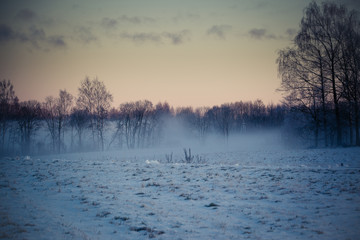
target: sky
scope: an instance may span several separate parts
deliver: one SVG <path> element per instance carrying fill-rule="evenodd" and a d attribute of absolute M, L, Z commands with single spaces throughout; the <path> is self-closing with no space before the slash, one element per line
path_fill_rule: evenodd
<path fill-rule="evenodd" d="M 309 4 L 310 0 L 127 0 L 60 0 L 3 0 L 0 4 L 0 79 L 10 79 L 14 86 L 16 94 L 21 101 L 33 99 L 43 102 L 46 96 L 57 96 L 60 89 L 65 89 L 76 97 L 81 82 L 87 75 L 91 79 L 97 78 L 102 81 L 113 96 L 113 106 L 118 107 L 121 103 L 147 99 L 154 103 L 167 101 L 171 106 L 211 106 L 238 101 L 250 101 L 261 99 L 265 103 L 279 103 L 282 97 L 276 90 L 281 85 L 277 72 L 276 58 L 279 50 L 291 45 L 291 40 L 298 31 L 304 8 Z M 352 0 L 339 1 L 353 8 L 359 7 L 359 3 Z"/>

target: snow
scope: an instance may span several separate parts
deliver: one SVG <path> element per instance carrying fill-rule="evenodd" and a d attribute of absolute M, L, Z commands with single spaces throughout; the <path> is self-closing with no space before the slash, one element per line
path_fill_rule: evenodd
<path fill-rule="evenodd" d="M 202 161 L 187 164 L 182 161 L 183 155 L 182 149 L 141 150 L 86 153 L 42 156 L 29 156 L 10 158 L 0 158 L 0 238 L 9 239 L 209 239 L 358 239 L 360 235 L 360 148 L 339 149 L 275 150 L 256 150 L 206 151 L 191 149 Z M 165 155 L 173 152 L 172 162 L 167 161 Z"/>
<path fill-rule="evenodd" d="M 145 160 L 146 164 L 159 164 L 161 163 L 157 160 L 146 160 L 146 162 Z"/>

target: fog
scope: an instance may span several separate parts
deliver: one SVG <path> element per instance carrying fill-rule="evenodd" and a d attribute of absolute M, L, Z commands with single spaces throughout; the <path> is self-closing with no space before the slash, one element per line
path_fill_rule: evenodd
<path fill-rule="evenodd" d="M 202 140 L 193 129 L 189 128 L 185 124 L 178 121 L 174 122 L 168 121 L 165 128 L 162 143 L 153 149 L 170 148 L 176 149 L 191 148 L 200 152 L 248 151 L 253 151 L 275 149 L 280 150 L 286 148 L 281 138 L 282 132 L 280 128 L 276 129 L 269 129 L 248 131 L 240 132 L 230 131 L 228 138 L 213 130 L 208 133 L 207 132 Z"/>
<path fill-rule="evenodd" d="M 242 132 L 230 131 L 229 136 L 225 137 L 217 131 L 213 129 L 208 131 L 203 137 L 200 137 L 196 129 L 188 126 L 188 124 L 182 121 L 171 119 L 167 119 L 163 124 L 159 143 L 154 145 L 140 148 L 128 149 L 125 145 L 119 146 L 119 141 L 114 141 L 108 150 L 111 152 L 117 152 L 121 159 L 141 157 L 146 157 L 150 159 L 166 162 L 185 162 L 185 150 L 188 155 L 190 150 L 195 162 L 206 162 L 208 154 L 217 153 L 226 153 L 237 152 L 248 153 L 252 152 L 281 151 L 288 149 L 282 138 L 282 128 L 246 131 Z"/>
<path fill-rule="evenodd" d="M 193 155 L 200 154 L 218 152 L 251 151 L 276 150 L 282 150 L 286 148 L 288 144 L 284 141 L 283 134 L 283 129 L 280 127 L 273 127 L 255 126 L 250 123 L 248 128 L 244 123 L 239 127 L 235 121 L 228 123 L 225 134 L 220 125 L 214 120 L 208 120 L 201 122 L 197 122 L 193 119 L 179 115 L 169 115 L 154 119 L 150 118 L 144 120 L 139 124 L 134 117 L 131 122 L 124 123 L 122 118 L 111 120 L 106 120 L 103 135 L 103 145 L 104 152 L 114 151 L 138 153 L 142 152 L 146 152 L 154 154 L 167 154 L 176 153 L 180 156 L 184 156 L 184 149 L 190 150 Z M 52 137 L 44 120 L 38 123 L 38 128 L 31 137 L 28 151 L 24 152 L 22 141 L 16 132 L 17 126 L 17 121 L 10 122 L 9 129 L 5 138 L 4 150 L 5 156 L 22 155 L 43 155 L 65 153 L 91 152 L 102 151 L 101 145 L 98 134 L 90 125 L 86 125 L 80 133 L 75 128 L 68 124 L 64 127 L 61 138 L 60 151 L 56 148 L 59 142 L 54 142 L 54 137 Z"/>

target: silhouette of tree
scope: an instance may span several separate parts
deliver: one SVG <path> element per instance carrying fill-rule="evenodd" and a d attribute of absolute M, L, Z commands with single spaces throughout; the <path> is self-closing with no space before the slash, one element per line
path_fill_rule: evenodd
<path fill-rule="evenodd" d="M 13 117 L 15 104 L 16 104 L 18 100 L 15 94 L 12 83 L 8 80 L 3 79 L 5 80 L 0 81 L 0 152 L 4 152 L 5 139 L 7 132 L 9 128 L 9 123 L 12 117 Z"/>
<path fill-rule="evenodd" d="M 358 79 L 359 65 L 358 61 L 359 57 L 359 22 L 356 12 L 347 10 L 345 6 L 329 2 L 325 2 L 320 6 L 315 2 L 311 2 L 305 10 L 300 26 L 300 30 L 294 40 L 294 46 L 280 51 L 277 62 L 279 66 L 279 73 L 282 79 L 281 89 L 289 94 L 284 98 L 287 103 L 311 115 L 314 122 L 315 139 L 317 140 L 321 122 L 323 126 L 325 145 L 327 147 L 329 137 L 328 126 L 329 108 L 333 108 L 335 116 L 336 143 L 338 146 L 343 144 L 343 126 L 345 118 L 344 113 L 344 101 L 348 101 L 348 106 L 353 106 L 349 116 L 349 131 L 350 139 L 349 143 L 352 144 L 352 115 L 355 115 L 355 130 L 357 137 L 359 134 L 359 83 Z M 357 138 L 357 144 L 360 140 Z"/>
<path fill-rule="evenodd" d="M 58 117 L 58 152 L 60 152 L 62 143 L 62 139 L 64 139 L 64 128 L 68 122 L 72 107 L 73 103 L 73 96 L 65 90 L 60 90 L 59 95 L 57 107 Z"/>
<path fill-rule="evenodd" d="M 150 129 L 151 131 L 151 125 L 152 123 L 150 117 L 153 112 L 153 106 L 151 102 L 147 100 L 142 101 L 132 102 L 121 104 L 119 109 L 120 117 L 118 125 L 118 129 L 123 128 L 123 132 L 125 136 L 127 146 L 130 150 L 136 147 L 143 147 L 145 144 L 146 135 L 151 134 Z"/>
<path fill-rule="evenodd" d="M 172 119 L 173 117 L 174 111 L 172 107 L 166 102 L 163 103 L 159 102 L 154 108 L 151 115 L 150 114 L 151 122 L 151 135 L 151 139 L 149 139 L 149 143 L 154 146 L 158 144 L 160 144 L 163 139 L 164 130 L 166 123 Z"/>
<path fill-rule="evenodd" d="M 74 108 L 70 116 L 70 125 L 75 128 L 78 138 L 78 150 L 83 150 L 83 134 L 86 128 L 88 127 L 89 123 L 90 120 L 88 119 L 90 118 L 88 112 L 85 110 L 78 109 Z"/>
<path fill-rule="evenodd" d="M 34 100 L 29 100 L 31 101 L 20 102 L 18 110 L 16 114 L 16 118 L 20 135 L 20 144 L 23 154 L 27 154 L 31 152 L 31 139 L 34 135 L 41 125 L 41 107 L 40 103 Z"/>
<path fill-rule="evenodd" d="M 339 41 L 341 41 L 341 48 L 340 57 L 338 61 L 339 72 L 338 77 L 342 84 L 343 95 L 347 102 L 348 116 L 350 137 L 349 141 L 351 145 L 353 141 L 353 133 L 352 129 L 353 121 L 354 119 L 355 127 L 355 133 L 356 145 L 360 146 L 360 135 L 359 130 L 360 118 L 359 114 L 360 88 L 360 79 L 359 81 L 360 73 L 360 23 L 357 12 L 351 10 L 348 14 L 344 24 L 340 27 L 344 27 L 344 36 L 338 35 Z"/>
<path fill-rule="evenodd" d="M 51 96 L 46 97 L 44 104 L 43 102 L 43 107 L 42 116 L 43 116 L 50 134 L 52 141 L 52 150 L 55 151 L 55 150 L 59 153 L 63 144 L 64 134 L 64 127 L 69 117 L 73 100 L 73 96 L 65 90 L 60 90 L 58 99 Z"/>
<path fill-rule="evenodd" d="M 101 82 L 96 78 L 91 81 L 87 76 L 84 81 L 82 81 L 80 86 L 79 91 L 77 102 L 77 108 L 83 110 L 87 111 L 91 117 L 90 120 L 90 126 L 92 131 L 93 141 L 96 145 L 96 142 L 100 148 L 103 152 L 104 148 L 104 128 L 106 123 L 106 119 L 111 106 L 111 102 L 113 101 L 112 95 L 108 92 L 103 82 Z"/>
<path fill-rule="evenodd" d="M 57 145 L 58 138 L 57 135 L 57 118 L 58 118 L 56 109 L 57 107 L 57 102 L 55 98 L 51 96 L 47 96 L 49 97 L 46 97 L 45 101 L 42 105 L 42 115 L 46 123 L 47 128 L 50 134 L 52 144 L 51 145 L 51 150 L 55 152 Z"/>
<path fill-rule="evenodd" d="M 195 118 L 195 126 L 197 130 L 198 134 L 198 136 L 201 142 L 204 142 L 207 134 L 209 130 L 210 126 L 210 118 L 208 112 L 210 108 L 206 107 L 201 107 L 196 109 L 195 110 L 194 114 Z"/>
<path fill-rule="evenodd" d="M 216 125 L 219 130 L 224 137 L 225 137 L 226 141 L 228 141 L 230 129 L 234 119 L 234 113 L 231 108 L 231 104 L 222 104 L 220 107 L 216 106 L 211 109 L 211 115 L 212 115 Z"/>

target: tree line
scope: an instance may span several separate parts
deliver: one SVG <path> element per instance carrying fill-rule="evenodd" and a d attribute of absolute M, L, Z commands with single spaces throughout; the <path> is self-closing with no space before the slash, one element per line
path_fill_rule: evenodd
<path fill-rule="evenodd" d="M 154 104 L 147 100 L 123 103 L 117 108 L 112 107 L 113 98 L 102 81 L 86 77 L 79 85 L 77 96 L 73 96 L 65 90 L 60 90 L 58 97 L 48 96 L 43 103 L 34 100 L 19 102 L 10 80 L 1 80 L 0 85 L 0 153 L 20 153 L 24 154 L 37 152 L 48 153 L 126 148 L 130 149 L 157 146 L 165 143 L 172 144 L 167 135 L 171 134 L 176 135 L 180 133 L 168 130 L 181 127 L 183 135 L 205 142 L 210 134 L 216 134 L 228 142 L 230 134 L 241 134 L 268 129 L 281 128 L 283 142 L 309 147 L 360 146 L 360 24 L 358 12 L 332 2 L 324 2 L 320 5 L 313 1 L 306 7 L 299 29 L 290 46 L 279 51 L 277 61 L 281 86 L 279 90 L 283 92 L 284 98 L 281 104 L 264 104 L 261 100 L 223 104 L 219 106 L 195 108 L 189 107 L 180 107 L 175 109 L 165 102 Z"/>
<path fill-rule="evenodd" d="M 300 24 L 300 29 L 294 39 L 291 46 L 280 51 L 277 61 L 279 74 L 281 78 L 281 90 L 285 93 L 284 102 L 292 111 L 291 120 L 294 127 L 298 129 L 298 135 L 311 135 L 315 146 L 326 146 L 360 145 L 359 123 L 360 119 L 359 111 L 360 91 L 360 24 L 358 13 L 354 10 L 348 10 L 345 6 L 330 2 L 324 2 L 320 5 L 313 1 L 306 8 Z"/>
<path fill-rule="evenodd" d="M 76 97 L 64 90 L 60 90 L 58 96 L 48 96 L 43 103 L 33 100 L 20 102 L 16 95 L 10 80 L 1 80 L 0 85 L 1 138 L 0 147 L 3 154 L 55 153 L 94 150 L 147 148 L 166 144 L 166 136 L 171 128 L 180 128 L 184 135 L 189 138 L 196 139 L 202 144 L 210 134 L 216 134 L 220 136 L 226 141 L 231 133 L 244 133 L 258 130 L 276 128 L 281 126 L 284 120 L 286 110 L 285 106 L 272 104 L 266 105 L 260 100 L 245 102 L 238 102 L 226 104 L 219 106 L 195 108 L 189 107 L 179 107 L 175 109 L 167 103 L 158 103 L 154 105 L 151 101 L 143 100 L 123 103 L 117 108 L 110 107 L 113 99 L 103 82 L 86 77 L 81 83 Z"/>

